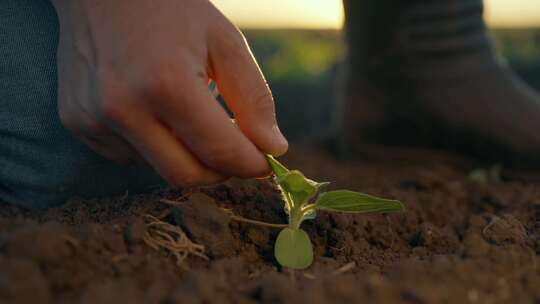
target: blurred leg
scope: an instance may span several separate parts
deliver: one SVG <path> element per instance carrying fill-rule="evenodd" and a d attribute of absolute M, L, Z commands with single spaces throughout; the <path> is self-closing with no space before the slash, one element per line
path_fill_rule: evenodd
<path fill-rule="evenodd" d="M 93 197 L 142 191 L 162 181 L 150 169 L 132 166 L 128 167 L 118 166 L 94 153 L 70 135 L 61 125 L 57 114 L 56 97 L 56 49 L 58 41 L 58 24 L 55 11 L 47 0 L 1 0 L 0 5 L 0 201 L 38 208 L 56 205 L 75 195 L 80 196 Z"/>
<path fill-rule="evenodd" d="M 346 30 L 349 49 L 347 78 L 342 115 L 339 120 L 346 140 L 349 144 L 367 143 L 432 145 L 474 154 L 485 159 L 516 161 L 533 160 L 540 161 L 540 96 L 524 84 L 502 63 L 498 60 L 488 37 L 483 19 L 483 4 L 481 0 L 422 0 L 410 1 L 388 0 L 344 0 L 346 11 Z"/>

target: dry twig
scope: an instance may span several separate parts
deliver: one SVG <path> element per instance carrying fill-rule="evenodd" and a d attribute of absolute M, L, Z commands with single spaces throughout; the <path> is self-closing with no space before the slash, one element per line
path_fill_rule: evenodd
<path fill-rule="evenodd" d="M 241 216 L 235 214 L 229 209 L 221 209 L 224 211 L 229 215 L 230 219 L 234 221 L 247 223 L 249 224 L 267 227 L 272 228 L 277 228 L 281 229 L 286 228 L 289 226 L 286 224 L 279 224 L 269 223 L 261 221 L 245 218 Z"/>
<path fill-rule="evenodd" d="M 351 270 L 355 268 L 356 266 L 356 262 L 353 261 L 353 262 L 348 263 L 332 272 L 331 275 L 334 276 L 342 274 Z"/>
<path fill-rule="evenodd" d="M 233 213 L 232 210 L 222 208 L 222 210 L 228 214 L 231 220 L 239 222 L 249 223 L 249 224 L 268 227 L 273 228 L 279 228 L 281 229 L 286 228 L 289 226 L 286 224 L 279 224 L 269 223 L 261 221 L 245 218 L 241 216 L 239 216 Z M 166 199 L 161 199 L 160 201 L 168 205 L 174 206 L 178 206 L 181 202 L 178 202 Z"/>

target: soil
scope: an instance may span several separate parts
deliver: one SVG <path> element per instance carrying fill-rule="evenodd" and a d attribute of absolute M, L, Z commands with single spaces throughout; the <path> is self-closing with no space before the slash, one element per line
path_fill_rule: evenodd
<path fill-rule="evenodd" d="M 314 242 L 315 261 L 312 267 L 304 271 L 291 272 L 278 266 L 273 256 L 273 244 L 279 229 L 258 226 L 233 220 L 230 214 L 273 223 L 286 223 L 279 192 L 270 180 L 234 180 L 213 187 L 185 190 L 161 190 L 151 194 L 89 200 L 73 199 L 62 207 L 38 212 L 7 206 L 0 206 L 0 303 L 325 303 L 540 303 L 540 179 L 524 172 L 490 170 L 487 166 L 454 156 L 428 151 L 380 151 L 377 157 L 362 157 L 363 160 L 336 160 L 317 149 L 293 150 L 283 161 L 290 167 L 301 169 L 307 176 L 320 181 L 333 181 L 333 188 L 346 188 L 405 201 L 407 209 L 405 213 L 384 215 L 362 215 L 319 213 L 317 219 L 302 225 Z M 168 248 L 180 248 L 181 254 L 174 254 L 164 247 L 148 245 L 149 232 L 169 243 Z M 153 226 L 151 222 L 157 220 L 165 226 Z M 166 226 L 171 230 L 156 231 Z"/>

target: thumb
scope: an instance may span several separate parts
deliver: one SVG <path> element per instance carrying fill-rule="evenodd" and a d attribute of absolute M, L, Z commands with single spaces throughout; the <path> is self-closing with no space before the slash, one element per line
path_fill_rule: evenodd
<path fill-rule="evenodd" d="M 216 83 L 220 92 L 231 110 L 240 129 L 262 152 L 276 156 L 284 154 L 288 148 L 288 143 L 277 125 L 273 96 L 256 61 L 251 52 L 244 37 L 235 27 L 231 25 L 228 33 L 224 35 L 223 30 L 211 41 L 209 50 L 210 66 L 210 76 Z"/>

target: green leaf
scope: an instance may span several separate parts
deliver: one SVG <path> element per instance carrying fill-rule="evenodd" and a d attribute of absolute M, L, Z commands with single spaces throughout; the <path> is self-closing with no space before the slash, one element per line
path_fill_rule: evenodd
<path fill-rule="evenodd" d="M 405 206 L 400 201 L 380 198 L 365 194 L 346 190 L 340 190 L 338 191 L 329 191 L 320 195 L 315 204 L 317 209 L 341 212 L 358 213 L 377 212 L 383 213 L 403 211 Z"/>
<path fill-rule="evenodd" d="M 285 191 L 293 193 L 297 192 L 301 192 L 312 193 L 316 191 L 316 183 L 312 181 L 307 178 L 300 172 L 296 170 L 293 170 L 281 177 L 278 177 L 277 182 L 283 187 Z"/>
<path fill-rule="evenodd" d="M 310 266 L 313 261 L 313 250 L 311 242 L 306 232 L 300 229 L 285 228 L 280 232 L 276 241 L 274 251 L 276 259 L 282 266 L 294 269 L 304 269 Z"/>
<path fill-rule="evenodd" d="M 270 155 L 266 155 L 267 160 L 269 163 L 272 170 L 276 176 L 276 177 L 280 178 L 289 172 L 289 170 L 272 156 Z"/>
<path fill-rule="evenodd" d="M 294 200 L 298 204 L 303 204 L 317 193 L 320 188 L 328 184 L 329 183 L 318 183 L 307 178 L 298 170 L 292 170 L 283 176 L 276 179 L 278 183 L 286 192 L 290 193 Z"/>
<path fill-rule="evenodd" d="M 317 192 L 316 188 L 313 181 L 308 180 L 302 173 L 296 170 L 292 170 L 285 175 L 281 177 L 276 179 L 276 180 L 284 190 L 290 194 L 293 201 L 293 205 L 297 206 L 301 206 L 303 204 Z"/>

